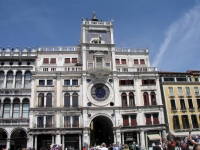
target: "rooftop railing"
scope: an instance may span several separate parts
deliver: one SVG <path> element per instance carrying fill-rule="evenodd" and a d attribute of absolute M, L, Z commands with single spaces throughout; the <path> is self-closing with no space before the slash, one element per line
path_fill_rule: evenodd
<path fill-rule="evenodd" d="M 141 53 L 148 52 L 148 49 L 142 49 L 128 48 L 117 48 L 116 47 L 115 52 L 140 52 Z"/>
<path fill-rule="evenodd" d="M 110 21 L 93 21 L 89 20 L 85 20 L 84 19 L 83 24 L 94 25 L 112 25 L 112 22 Z"/>
<path fill-rule="evenodd" d="M 38 51 L 79 51 L 80 49 L 80 47 L 74 46 L 74 47 L 60 46 L 57 46 L 53 47 L 40 47 L 39 46 Z"/>

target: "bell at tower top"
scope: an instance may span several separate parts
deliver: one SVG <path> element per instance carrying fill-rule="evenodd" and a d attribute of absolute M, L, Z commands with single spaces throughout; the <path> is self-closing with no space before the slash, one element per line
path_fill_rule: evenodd
<path fill-rule="evenodd" d="M 95 12 L 94 12 L 92 17 L 92 21 L 98 21 L 97 17 Z"/>

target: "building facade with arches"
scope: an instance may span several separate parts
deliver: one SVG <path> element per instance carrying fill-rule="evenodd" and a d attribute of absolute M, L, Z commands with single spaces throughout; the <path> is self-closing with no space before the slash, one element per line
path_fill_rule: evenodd
<path fill-rule="evenodd" d="M 4 110 L 2 116 L 15 111 L 21 116 L 25 115 L 24 105 L 28 103 L 28 121 L 24 126 L 18 127 L 10 126 L 9 131 L 2 128 L 5 139 L 9 139 L 13 130 L 16 129 L 17 133 L 21 129 L 26 136 L 27 143 L 27 147 L 33 147 L 37 150 L 41 148 L 48 149 L 51 144 L 62 144 L 63 149 L 70 146 L 80 150 L 83 146 L 87 147 L 90 145 L 99 145 L 104 142 L 108 145 L 114 143 L 118 145 L 123 144 L 127 144 L 135 142 L 141 145 L 142 150 L 148 148 L 151 144 L 151 140 L 161 140 L 161 138 L 166 136 L 166 131 L 165 122 L 159 84 L 159 78 L 157 68 L 150 66 L 149 54 L 148 49 L 122 48 L 115 47 L 114 39 L 113 20 L 109 21 L 99 20 L 94 12 L 92 19 L 82 19 L 81 32 L 81 36 L 79 45 L 72 47 L 63 46 L 43 47 L 38 48 L 28 67 L 33 66 L 29 69 L 31 74 L 30 85 L 29 89 L 23 91 L 28 93 L 27 95 L 19 94 L 10 97 L 10 112 L 5 108 L 9 102 L 5 96 L 6 102 L 1 96 L 1 110 Z M 18 76 L 13 80 L 3 72 L 0 80 L 15 83 L 16 86 L 25 87 L 26 79 L 22 76 L 26 71 L 22 72 L 21 86 L 17 84 Z M 20 111 L 13 109 L 18 106 Z M 6 141 L 8 146 L 12 142 Z M 31 52 L 35 53 L 33 49 Z"/>

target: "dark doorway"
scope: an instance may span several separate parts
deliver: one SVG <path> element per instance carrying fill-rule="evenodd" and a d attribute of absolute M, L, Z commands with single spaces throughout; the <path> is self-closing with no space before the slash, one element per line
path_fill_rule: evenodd
<path fill-rule="evenodd" d="M 16 130 L 12 132 L 11 136 L 10 147 L 11 150 L 16 150 L 24 148 L 28 147 L 27 146 L 27 135 L 25 131 L 21 129 L 16 129 Z"/>
<path fill-rule="evenodd" d="M 6 148 L 7 140 L 7 136 L 6 132 L 2 129 L 0 129 L 0 140 L 1 146 L 0 144 L 0 149 L 5 148 Z"/>
<path fill-rule="evenodd" d="M 45 150 L 51 149 L 50 148 L 51 143 L 52 145 L 52 135 L 50 134 L 40 134 L 42 135 L 38 135 L 37 138 L 37 149 L 39 149 L 43 148 Z"/>
<path fill-rule="evenodd" d="M 109 144 L 113 143 L 114 139 L 113 130 L 113 125 L 110 119 L 104 116 L 99 116 L 95 118 L 91 121 L 90 126 L 90 144 L 94 146 L 95 145 L 102 145 L 100 144 L 105 143 L 108 147 L 109 145 Z"/>

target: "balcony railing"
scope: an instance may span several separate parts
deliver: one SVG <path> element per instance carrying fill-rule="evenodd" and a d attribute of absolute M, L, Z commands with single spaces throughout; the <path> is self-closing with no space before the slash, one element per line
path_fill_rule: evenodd
<path fill-rule="evenodd" d="M 189 111 L 195 111 L 195 107 L 189 107 Z"/>
<path fill-rule="evenodd" d="M 152 124 L 151 120 L 150 122 L 146 122 L 146 125 L 152 125 Z"/>
<path fill-rule="evenodd" d="M 37 124 L 37 128 L 54 128 L 55 127 L 54 124 Z"/>
<path fill-rule="evenodd" d="M 169 95 L 169 97 L 174 97 L 176 95 L 174 93 L 170 92 Z"/>
<path fill-rule="evenodd" d="M 57 66 L 53 67 L 36 67 L 35 70 L 37 72 L 47 72 L 62 71 L 74 71 L 72 72 L 77 71 L 82 71 L 82 66 L 65 66 L 67 67 L 60 66 Z"/>
<path fill-rule="evenodd" d="M 171 111 L 176 112 L 177 110 L 177 108 L 176 107 L 172 107 L 171 110 Z"/>
<path fill-rule="evenodd" d="M 187 108 L 185 107 L 181 107 L 181 111 L 187 111 Z"/>
<path fill-rule="evenodd" d="M 29 125 L 29 119 L 17 119 L 9 118 L 7 119 L 3 118 L 1 119 L 0 120 L 0 125 L 4 125 L 2 126 L 7 125 Z"/>
<path fill-rule="evenodd" d="M 157 68 L 153 67 L 126 67 L 118 66 L 116 67 L 119 72 L 152 72 L 157 71 Z"/>
<path fill-rule="evenodd" d="M 142 53 L 148 52 L 148 49 L 141 49 L 127 48 L 117 48 L 116 47 L 115 52 L 129 52 Z"/>
<path fill-rule="evenodd" d="M 54 47 L 39 47 L 38 51 L 79 51 L 80 49 L 80 47 L 69 47 L 61 46 L 58 46 Z"/>

